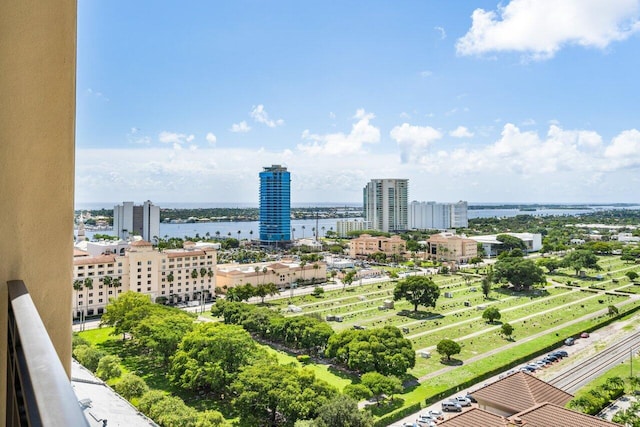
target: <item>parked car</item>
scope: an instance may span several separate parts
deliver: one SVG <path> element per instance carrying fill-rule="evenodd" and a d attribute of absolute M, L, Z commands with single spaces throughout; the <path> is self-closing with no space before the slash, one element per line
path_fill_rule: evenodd
<path fill-rule="evenodd" d="M 549 361 L 551 363 L 553 363 L 559 360 L 559 357 L 552 355 L 548 355 L 543 359 Z"/>
<path fill-rule="evenodd" d="M 444 418 L 442 411 L 436 410 L 430 410 L 428 413 L 431 417 L 437 420 L 443 420 Z"/>
<path fill-rule="evenodd" d="M 453 399 L 456 403 L 460 404 L 462 407 L 466 407 L 471 406 L 471 401 L 467 398 L 463 396 L 458 396 L 454 399 Z"/>
<path fill-rule="evenodd" d="M 553 354 L 557 355 L 561 357 L 567 357 L 570 355 L 564 350 L 558 350 L 553 353 Z"/>
<path fill-rule="evenodd" d="M 566 343 L 564 344 L 570 346 L 574 345 L 575 341 L 575 338 L 571 337 L 569 338 L 567 338 L 564 343 Z"/>
<path fill-rule="evenodd" d="M 589 338 L 589 333 L 585 332 L 583 332 L 582 334 L 581 332 L 580 338 Z"/>
<path fill-rule="evenodd" d="M 477 403 L 477 400 L 469 393 L 467 393 L 464 397 L 468 399 L 471 403 Z"/>
<path fill-rule="evenodd" d="M 422 427 L 431 427 L 436 425 L 436 420 L 430 416 L 428 415 L 420 415 L 416 421 L 417 424 Z"/>
<path fill-rule="evenodd" d="M 460 412 L 462 411 L 462 407 L 459 403 L 452 401 L 446 401 L 441 404 L 443 413 L 444 412 Z"/>

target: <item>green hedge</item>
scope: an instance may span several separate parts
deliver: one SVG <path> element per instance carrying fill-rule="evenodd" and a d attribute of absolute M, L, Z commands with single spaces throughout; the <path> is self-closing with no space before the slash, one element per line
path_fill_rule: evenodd
<path fill-rule="evenodd" d="M 375 421 L 374 427 L 383 427 L 387 426 L 396 421 L 397 421 L 422 409 L 420 402 L 414 404 L 398 410 L 384 416 Z"/>

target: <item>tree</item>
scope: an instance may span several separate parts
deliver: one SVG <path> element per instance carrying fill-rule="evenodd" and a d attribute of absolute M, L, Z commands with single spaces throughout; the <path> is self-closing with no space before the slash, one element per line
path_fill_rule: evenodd
<path fill-rule="evenodd" d="M 325 355 L 352 370 L 362 372 L 369 372 L 374 371 L 386 375 L 403 376 L 409 368 L 415 367 L 415 353 L 411 341 L 405 338 L 397 327 L 390 326 L 363 330 L 345 330 L 333 335 L 329 338 L 326 346 Z"/>
<path fill-rule="evenodd" d="M 406 299 L 409 302 L 414 305 L 414 311 L 417 311 L 419 304 L 428 307 L 435 308 L 437 300 L 440 294 L 440 290 L 430 277 L 422 276 L 411 276 L 403 280 L 398 282 L 394 290 L 394 300 Z"/>
<path fill-rule="evenodd" d="M 128 291 L 114 299 L 110 300 L 101 319 L 101 325 L 114 326 L 114 334 L 123 334 L 123 341 L 126 337 L 125 334 L 130 332 L 137 323 L 142 319 L 147 316 L 151 309 L 152 303 L 149 296 L 137 293 L 132 291 Z"/>
<path fill-rule="evenodd" d="M 85 278 L 83 283 L 85 288 L 90 289 L 90 290 L 93 289 L 93 279 L 90 277 L 86 277 L 88 278 Z"/>
<path fill-rule="evenodd" d="M 601 268 L 598 264 L 598 257 L 588 250 L 576 250 L 571 252 L 564 257 L 562 262 L 563 266 L 572 268 L 575 272 L 577 276 L 581 270 L 590 268 L 600 272 Z"/>
<path fill-rule="evenodd" d="M 492 267 L 490 267 L 486 275 L 482 278 L 481 285 L 482 292 L 486 300 L 491 292 L 491 286 L 493 282 L 493 271 Z"/>
<path fill-rule="evenodd" d="M 119 357 L 115 355 L 108 355 L 101 358 L 98 364 L 96 371 L 96 375 L 103 380 L 106 381 L 110 379 L 119 377 L 121 373 L 120 363 L 121 361 Z"/>
<path fill-rule="evenodd" d="M 240 326 L 217 323 L 204 323 L 196 326 L 194 330 L 188 333 L 184 337 L 171 361 L 169 372 L 169 377 L 172 383 L 181 387 L 192 390 L 216 391 L 221 394 L 225 393 L 226 388 L 235 378 L 240 369 L 256 357 L 261 354 L 255 342 L 248 333 Z"/>
<path fill-rule="evenodd" d="M 638 273 L 637 273 L 633 271 L 629 271 L 624 274 L 629 278 L 630 281 L 634 281 L 639 277 Z"/>
<path fill-rule="evenodd" d="M 608 308 L 608 315 L 610 316 L 614 316 L 618 314 L 619 312 L 619 311 L 615 305 L 609 305 Z"/>
<path fill-rule="evenodd" d="M 347 384 L 343 390 L 343 394 L 357 401 L 371 398 L 373 394 L 369 388 L 362 384 Z"/>
<path fill-rule="evenodd" d="M 452 355 L 459 354 L 461 351 L 461 346 L 453 340 L 447 339 L 442 339 L 437 345 L 436 351 L 442 356 L 446 356 L 448 361 L 450 361 Z"/>
<path fill-rule="evenodd" d="M 489 307 L 483 311 L 482 318 L 486 320 L 487 320 L 488 323 L 492 323 L 497 320 L 501 319 L 501 314 L 498 308 L 494 307 Z"/>
<path fill-rule="evenodd" d="M 174 354 L 184 335 L 192 330 L 194 326 L 194 319 L 188 314 L 180 310 L 161 307 L 157 307 L 152 314 L 142 320 L 133 328 L 132 333 L 136 339 L 137 343 L 162 357 L 164 365 L 168 365 L 170 356 Z"/>
<path fill-rule="evenodd" d="M 505 251 L 510 251 L 514 249 L 519 249 L 523 251 L 527 249 L 526 245 L 521 239 L 511 235 L 507 234 L 498 234 L 495 239 L 502 243 L 501 249 Z"/>
<path fill-rule="evenodd" d="M 343 290 L 344 290 L 346 286 L 351 285 L 351 283 L 353 283 L 355 276 L 356 273 L 353 271 L 348 271 L 344 276 L 342 280 L 343 284 Z"/>
<path fill-rule="evenodd" d="M 321 297 L 324 293 L 325 292 L 323 288 L 319 286 L 316 286 L 313 291 L 312 294 L 313 296 L 317 298 Z"/>
<path fill-rule="evenodd" d="M 541 258 L 536 261 L 536 263 L 538 266 L 546 268 L 550 274 L 553 274 L 558 268 L 562 267 L 562 263 L 559 259 L 555 258 L 551 258 L 545 257 L 546 258 Z"/>
<path fill-rule="evenodd" d="M 377 372 L 369 372 L 361 376 L 361 383 L 371 391 L 378 405 L 382 399 L 383 394 L 388 396 L 402 392 L 402 385 L 400 379 L 394 376 L 389 376 L 383 375 Z"/>
<path fill-rule="evenodd" d="M 100 359 L 106 355 L 94 347 L 90 345 L 83 345 L 79 345 L 73 349 L 73 356 L 79 363 L 92 372 L 95 372 L 98 366 Z"/>
<path fill-rule="evenodd" d="M 273 362 L 264 361 L 245 367 L 238 375 L 232 386 L 233 391 L 236 397 L 233 402 L 240 415 L 240 425 L 261 425 L 274 426 L 278 425 L 278 416 L 282 417 L 285 425 L 291 426 L 295 424 L 296 420 L 314 418 L 318 415 L 318 409 L 338 395 L 337 390 L 324 381 L 316 378 L 314 373 L 310 370 L 305 369 L 299 370 L 289 365 L 281 365 Z"/>
<path fill-rule="evenodd" d="M 277 295 L 279 291 L 277 286 L 274 282 L 270 282 L 266 284 L 258 284 L 255 288 L 254 295 L 261 298 L 261 303 L 264 304 L 264 300 L 266 296 L 272 296 Z"/>
<path fill-rule="evenodd" d="M 543 284 L 547 282 L 541 268 L 536 265 L 532 260 L 518 257 L 505 257 L 497 261 L 494 266 L 494 281 L 506 281 L 512 283 L 517 290 L 529 290 L 532 285 L 539 284 Z"/>
<path fill-rule="evenodd" d="M 133 398 L 140 397 L 150 390 L 145 382 L 142 378 L 132 373 L 126 373 L 122 378 L 114 387 L 116 392 L 125 398 L 125 399 L 130 400 Z"/>
<path fill-rule="evenodd" d="M 508 323 L 503 323 L 501 329 L 502 334 L 505 336 L 510 340 L 514 330 L 513 326 Z"/>
<path fill-rule="evenodd" d="M 318 416 L 311 424 L 312 427 L 373 427 L 374 423 L 370 412 L 358 410 L 358 402 L 347 396 L 337 396 L 328 401 L 318 409 Z"/>

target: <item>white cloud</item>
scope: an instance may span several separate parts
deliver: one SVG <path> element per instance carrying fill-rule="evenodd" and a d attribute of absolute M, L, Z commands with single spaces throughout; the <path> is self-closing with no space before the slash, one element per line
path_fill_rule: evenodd
<path fill-rule="evenodd" d="M 256 122 L 264 124 L 271 128 L 284 125 L 284 120 L 280 119 L 274 121 L 270 119 L 268 114 L 264 108 L 264 105 L 261 104 L 253 107 L 249 114 L 253 119 Z"/>
<path fill-rule="evenodd" d="M 428 70 L 424 70 L 420 72 L 420 76 L 424 78 L 427 78 L 432 76 L 433 74 L 433 72 Z"/>
<path fill-rule="evenodd" d="M 446 36 L 446 32 L 444 28 L 440 26 L 437 26 L 433 29 L 440 33 L 440 37 L 441 39 L 445 39 L 447 35 Z"/>
<path fill-rule="evenodd" d="M 604 152 L 604 156 L 609 160 L 608 167 L 612 169 L 635 167 L 640 167 L 640 132 L 636 129 L 632 129 L 624 131 L 614 138 L 611 145 L 607 146 Z"/>
<path fill-rule="evenodd" d="M 217 138 L 216 137 L 213 133 L 210 132 L 206 134 L 206 137 L 205 137 L 208 142 L 213 145 L 217 142 Z"/>
<path fill-rule="evenodd" d="M 449 132 L 449 135 L 453 137 L 460 138 L 469 138 L 474 136 L 474 133 L 468 130 L 466 127 L 462 126 L 458 126 L 455 130 Z"/>
<path fill-rule="evenodd" d="M 252 127 L 248 126 L 248 125 L 246 121 L 242 121 L 239 123 L 234 123 L 229 130 L 232 132 L 237 133 L 246 133 L 250 131 Z"/>
<path fill-rule="evenodd" d="M 305 130 L 300 137 L 308 142 L 297 145 L 298 150 L 304 153 L 320 155 L 329 155 L 352 154 L 361 152 L 365 144 L 370 144 L 380 142 L 380 133 L 379 129 L 369 123 L 375 116 L 374 114 L 368 113 L 363 109 L 358 109 L 353 118 L 359 120 L 353 124 L 350 134 L 345 134 L 341 132 L 321 135 L 319 134 L 311 134 L 310 130 Z"/>
<path fill-rule="evenodd" d="M 329 112 L 329 118 L 333 120 L 334 119 L 336 118 L 336 114 L 333 112 Z"/>
<path fill-rule="evenodd" d="M 192 142 L 195 138 L 194 134 L 186 135 L 188 134 L 174 133 L 175 132 L 162 131 L 158 138 L 160 142 L 165 143 L 170 143 L 176 145 Z"/>
<path fill-rule="evenodd" d="M 401 126 L 396 126 L 391 130 L 390 135 L 397 143 L 400 148 L 401 163 L 405 163 L 422 155 L 424 151 L 432 143 L 442 138 L 442 133 L 431 127 L 414 126 L 404 122 Z"/>
<path fill-rule="evenodd" d="M 464 36 L 457 41 L 456 46 L 457 53 L 461 55 L 480 55 L 492 52 L 521 52 L 534 59 L 544 59 L 553 57 L 556 52 L 567 45 L 578 45 L 586 47 L 604 48 L 614 41 L 624 40 L 640 29 L 639 17 L 640 0 L 512 0 L 505 6 L 499 6 L 496 11 L 475 10 L 472 15 L 472 26 Z"/>
<path fill-rule="evenodd" d="M 529 119 L 525 119 L 521 124 L 523 126 L 533 126 L 537 123 L 536 122 L 534 119 L 530 118 Z"/>

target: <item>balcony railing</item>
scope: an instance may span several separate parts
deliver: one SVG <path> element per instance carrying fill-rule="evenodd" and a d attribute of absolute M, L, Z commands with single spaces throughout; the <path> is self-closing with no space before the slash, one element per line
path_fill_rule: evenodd
<path fill-rule="evenodd" d="M 7 387 L 7 414 L 6 425 L 10 427 L 17 426 L 88 427 L 89 425 L 81 409 L 68 378 L 26 287 L 22 281 L 9 281 L 8 285 L 9 305 L 8 328 Z"/>

